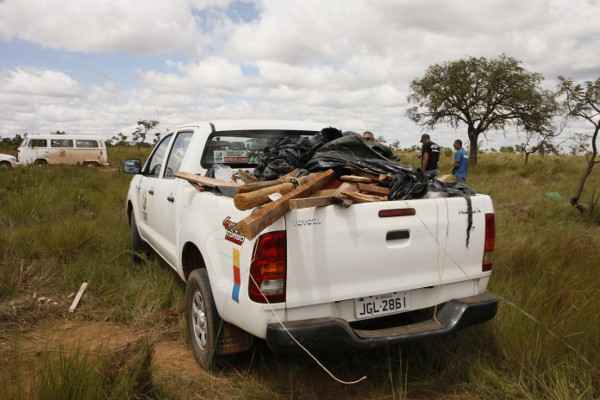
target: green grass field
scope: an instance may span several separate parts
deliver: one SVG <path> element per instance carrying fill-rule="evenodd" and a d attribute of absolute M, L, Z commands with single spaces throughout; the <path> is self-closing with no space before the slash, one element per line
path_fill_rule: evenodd
<path fill-rule="evenodd" d="M 228 360 L 229 365 L 211 376 L 196 368 L 190 351 L 185 350 L 181 314 L 183 287 L 172 272 L 157 260 L 136 269 L 131 265 L 124 202 L 129 179 L 116 168 L 124 158 L 143 158 L 148 149 L 118 147 L 109 149 L 113 167 L 100 169 L 76 167 L 20 168 L 0 172 L 0 399 L 190 398 L 255 399 L 289 398 L 298 399 L 405 399 L 598 399 L 600 393 L 600 214 L 582 217 L 568 203 L 585 161 L 575 157 L 532 157 L 526 167 L 519 155 L 482 154 L 479 167 L 471 171 L 470 182 L 478 191 L 492 195 L 496 208 L 497 240 L 491 289 L 503 299 L 496 320 L 447 337 L 368 353 L 323 354 L 323 360 L 340 378 L 355 379 L 366 374 L 367 380 L 351 387 L 335 383 L 305 356 L 274 357 L 261 343 L 251 353 Z M 85 280 L 90 286 L 79 308 L 71 315 L 67 311 L 72 295 Z M 600 184 L 600 172 L 596 171 L 588 185 L 586 200 Z M 400 153 L 404 161 L 414 163 L 414 154 Z M 450 158 L 444 157 L 442 170 L 449 171 Z"/>

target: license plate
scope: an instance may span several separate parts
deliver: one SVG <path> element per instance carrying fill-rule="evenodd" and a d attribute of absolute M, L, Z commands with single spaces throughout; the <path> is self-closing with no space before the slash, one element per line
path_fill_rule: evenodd
<path fill-rule="evenodd" d="M 409 308 L 408 298 L 408 294 L 404 292 L 395 292 L 382 295 L 359 298 L 354 300 L 355 312 L 355 316 L 359 319 L 378 316 L 383 316 L 397 313 L 405 311 Z"/>

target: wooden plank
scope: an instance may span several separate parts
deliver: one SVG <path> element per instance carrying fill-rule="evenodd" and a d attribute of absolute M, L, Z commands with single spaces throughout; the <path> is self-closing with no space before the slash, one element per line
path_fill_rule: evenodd
<path fill-rule="evenodd" d="M 373 184 L 370 184 L 358 183 L 358 190 L 363 193 L 377 195 L 382 196 L 386 196 L 386 198 L 389 194 L 389 188 L 388 188 Z"/>
<path fill-rule="evenodd" d="M 243 193 L 255 191 L 261 189 L 268 187 L 285 183 L 287 178 L 282 177 L 275 180 L 263 181 L 259 181 L 245 184 L 238 187 L 238 193 Z"/>
<path fill-rule="evenodd" d="M 378 181 L 376 179 L 362 176 L 350 175 L 340 176 L 340 180 L 344 182 L 361 183 L 374 183 Z"/>
<path fill-rule="evenodd" d="M 378 202 L 385 201 L 388 199 L 387 198 L 379 196 L 369 195 L 357 192 L 346 191 L 342 191 L 342 195 L 347 197 L 353 201 L 354 202 L 358 203 L 373 202 Z"/>
<path fill-rule="evenodd" d="M 345 198 L 341 194 L 342 191 L 347 191 L 352 192 L 358 190 L 356 184 L 344 182 L 336 189 L 326 189 L 316 192 L 313 197 L 301 198 L 290 200 L 290 209 L 297 209 L 315 207 L 321 207 L 333 204 L 340 204 L 347 208 L 352 202 Z"/>
<path fill-rule="evenodd" d="M 290 209 L 298 209 L 314 207 L 321 207 L 329 205 L 334 204 L 339 201 L 335 196 L 330 195 L 328 196 L 319 196 L 303 198 L 291 199 L 290 202 Z"/>
<path fill-rule="evenodd" d="M 196 175 L 191 173 L 183 172 L 176 172 L 175 176 L 193 183 L 208 187 L 217 187 L 232 188 L 236 189 L 240 187 L 240 185 L 234 182 L 230 182 L 218 179 L 202 176 Z"/>
<path fill-rule="evenodd" d="M 83 282 L 78 291 L 69 309 L 69 313 L 73 313 L 77 307 L 88 285 L 88 283 L 87 282 Z"/>
<path fill-rule="evenodd" d="M 285 194 L 293 190 L 298 184 L 289 183 L 283 183 L 248 192 L 236 194 L 234 198 L 234 205 L 241 210 L 246 210 L 271 202 L 269 195 L 276 193 Z M 297 179 L 297 183 L 301 184 L 307 182 L 307 181 L 311 175 Z"/>
<path fill-rule="evenodd" d="M 237 177 L 244 182 L 244 184 L 256 182 L 258 179 L 253 175 L 244 170 L 239 170 L 232 176 Z"/>
<path fill-rule="evenodd" d="M 295 198 L 306 197 L 320 189 L 336 176 L 333 170 L 328 170 L 322 172 L 316 173 L 306 182 L 283 196 L 278 200 L 267 204 L 255 210 L 252 214 L 245 218 L 236 225 L 235 229 L 244 236 L 249 239 L 253 239 L 262 231 L 289 211 L 289 201 Z"/>

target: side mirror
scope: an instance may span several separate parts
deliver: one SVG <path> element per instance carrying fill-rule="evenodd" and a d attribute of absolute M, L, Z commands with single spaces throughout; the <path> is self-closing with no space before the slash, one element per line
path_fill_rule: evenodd
<path fill-rule="evenodd" d="M 123 167 L 123 171 L 125 174 L 129 174 L 134 175 L 141 173 L 142 167 L 141 161 L 137 159 L 133 159 L 129 160 L 125 160 L 122 165 Z"/>

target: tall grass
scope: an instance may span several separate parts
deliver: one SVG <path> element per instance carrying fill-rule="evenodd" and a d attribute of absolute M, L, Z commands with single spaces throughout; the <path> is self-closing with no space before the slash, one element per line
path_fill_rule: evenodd
<path fill-rule="evenodd" d="M 520 399 L 594 399 L 600 397 L 600 261 L 600 221 L 581 215 L 567 203 L 584 164 L 578 157 L 532 158 L 526 167 L 518 155 L 484 154 L 477 168 L 471 168 L 468 182 L 478 190 L 493 197 L 496 210 L 497 244 L 490 290 L 504 298 L 495 321 L 450 336 L 368 353 L 327 353 L 320 356 L 342 378 L 350 379 L 367 374 L 367 381 L 351 388 L 330 381 L 311 361 L 301 357 L 275 357 L 260 347 L 249 357 L 233 362 L 229 371 L 222 372 L 217 379 L 229 388 L 223 395 L 214 381 L 189 382 L 177 374 L 168 385 L 167 397 L 182 397 L 181 393 L 204 393 L 206 397 L 235 398 L 380 398 L 395 399 L 417 397 Z M 50 312 L 25 299 L 20 313 L 3 313 L 2 304 L 41 295 L 65 299 L 85 280 L 91 285 L 75 318 L 107 320 L 178 332 L 178 321 L 166 317 L 177 312 L 183 290 L 174 275 L 156 260 L 141 268 L 132 268 L 128 254 L 128 232 L 124 203 L 129 178 L 114 170 L 67 167 L 21 168 L 0 173 L 0 327 L 27 327 L 44 318 L 63 315 L 65 307 Z M 102 386 L 101 393 L 107 393 L 105 384 L 93 383 L 107 372 L 85 367 L 90 361 L 82 354 L 66 359 L 51 359 L 55 370 L 78 368 L 82 375 L 72 379 Z M 59 376 L 47 375 L 43 384 L 65 397 L 79 384 L 62 380 Z M 111 148 L 113 165 L 123 158 L 143 158 L 145 149 Z M 589 183 L 586 200 L 600 184 L 600 173 L 594 174 Z M 443 156 L 442 171 L 449 171 L 451 159 Z M 401 153 L 403 161 L 416 162 L 413 154 Z M 561 197 L 545 195 L 557 191 Z"/>

